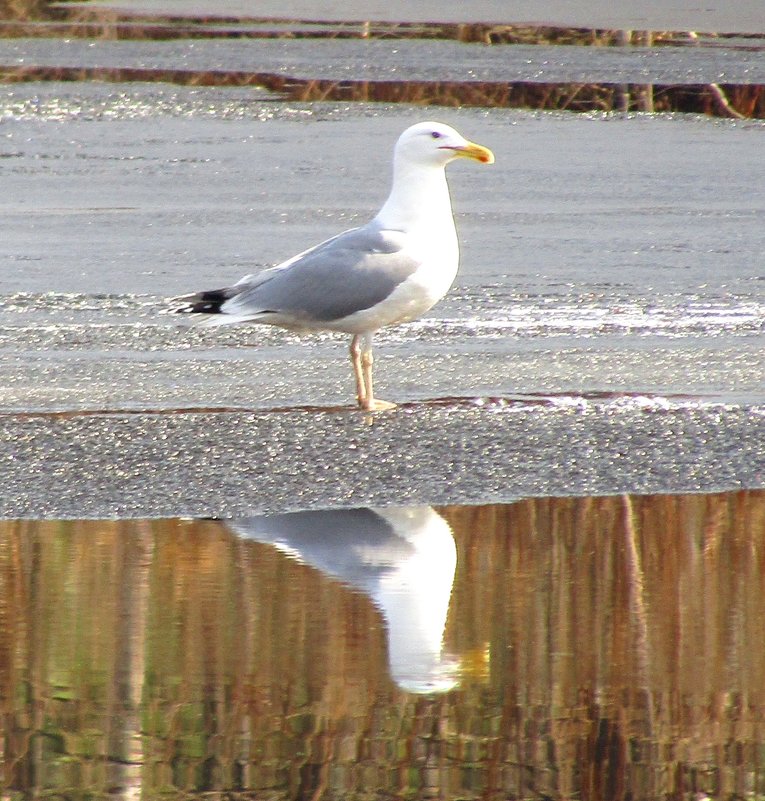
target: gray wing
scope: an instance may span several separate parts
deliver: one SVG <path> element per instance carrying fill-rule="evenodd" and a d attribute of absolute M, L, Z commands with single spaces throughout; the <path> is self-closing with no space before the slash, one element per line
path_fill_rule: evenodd
<path fill-rule="evenodd" d="M 267 543 L 286 546 L 305 562 L 360 589 L 368 589 L 371 582 L 375 582 L 395 569 L 398 564 L 411 556 L 415 549 L 410 543 L 396 532 L 391 524 L 370 508 L 325 510 L 256 516 L 223 521 L 241 536 Z"/>
<path fill-rule="evenodd" d="M 420 263 L 405 252 L 405 235 L 401 232 L 381 230 L 372 223 L 363 227 L 347 231 L 314 247 L 282 265 L 244 279 L 231 289 L 237 292 L 221 306 L 222 313 L 242 316 L 273 313 L 293 316 L 296 321 L 313 322 L 333 321 L 375 305 L 389 296 L 398 285 L 415 272 Z"/>

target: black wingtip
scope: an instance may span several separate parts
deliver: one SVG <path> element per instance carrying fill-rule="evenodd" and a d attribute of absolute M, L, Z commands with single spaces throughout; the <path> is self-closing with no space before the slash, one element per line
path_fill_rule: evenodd
<path fill-rule="evenodd" d="M 189 296 L 176 299 L 187 302 L 171 311 L 176 313 L 191 314 L 218 314 L 222 313 L 222 307 L 225 302 L 232 297 L 232 291 L 229 288 L 217 290 L 205 291 Z"/>
<path fill-rule="evenodd" d="M 198 301 L 196 302 L 187 304 L 173 309 L 173 313 L 192 314 L 221 314 L 221 303 L 216 303 L 208 301 Z"/>

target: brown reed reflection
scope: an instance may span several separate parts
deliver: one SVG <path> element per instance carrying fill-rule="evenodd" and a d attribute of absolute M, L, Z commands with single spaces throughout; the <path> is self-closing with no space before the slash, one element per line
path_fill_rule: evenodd
<path fill-rule="evenodd" d="M 460 666 L 455 689 L 422 695 L 405 692 L 390 677 L 387 621 L 369 596 L 265 543 L 244 538 L 215 520 L 0 522 L 0 671 L 3 785 L 8 793 L 85 795 L 187 795 L 224 790 L 231 796 L 264 799 L 402 798 L 487 799 L 529 798 L 634 799 L 762 797 L 765 728 L 763 696 L 765 689 L 765 490 L 714 495 L 531 499 L 504 506 L 439 508 L 455 539 L 457 562 L 443 646 Z"/>

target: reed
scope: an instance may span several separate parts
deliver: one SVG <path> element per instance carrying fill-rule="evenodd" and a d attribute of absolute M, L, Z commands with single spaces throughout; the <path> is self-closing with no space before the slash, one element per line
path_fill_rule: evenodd
<path fill-rule="evenodd" d="M 582 113 L 620 111 L 686 112 L 737 118 L 765 118 L 765 86 L 756 84 L 743 85 L 699 84 L 682 85 L 644 84 L 571 83 L 456 81 L 386 81 L 301 79 L 275 73 L 234 71 L 202 71 L 175 69 L 46 67 L 32 66 L 0 66 L 0 83 L 49 81 L 162 82 L 188 86 L 255 86 L 267 89 L 279 97 L 300 102 L 328 101 L 401 103 L 453 107 L 461 106 L 563 110 Z"/>

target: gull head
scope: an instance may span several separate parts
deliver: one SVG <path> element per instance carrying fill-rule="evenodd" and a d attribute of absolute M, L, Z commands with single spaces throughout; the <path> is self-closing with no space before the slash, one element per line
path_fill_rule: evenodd
<path fill-rule="evenodd" d="M 395 149 L 395 159 L 443 167 L 449 162 L 459 158 L 466 158 L 489 164 L 494 162 L 493 153 L 487 148 L 467 140 L 452 127 L 438 122 L 426 121 L 414 125 L 406 129 L 398 139 Z"/>

